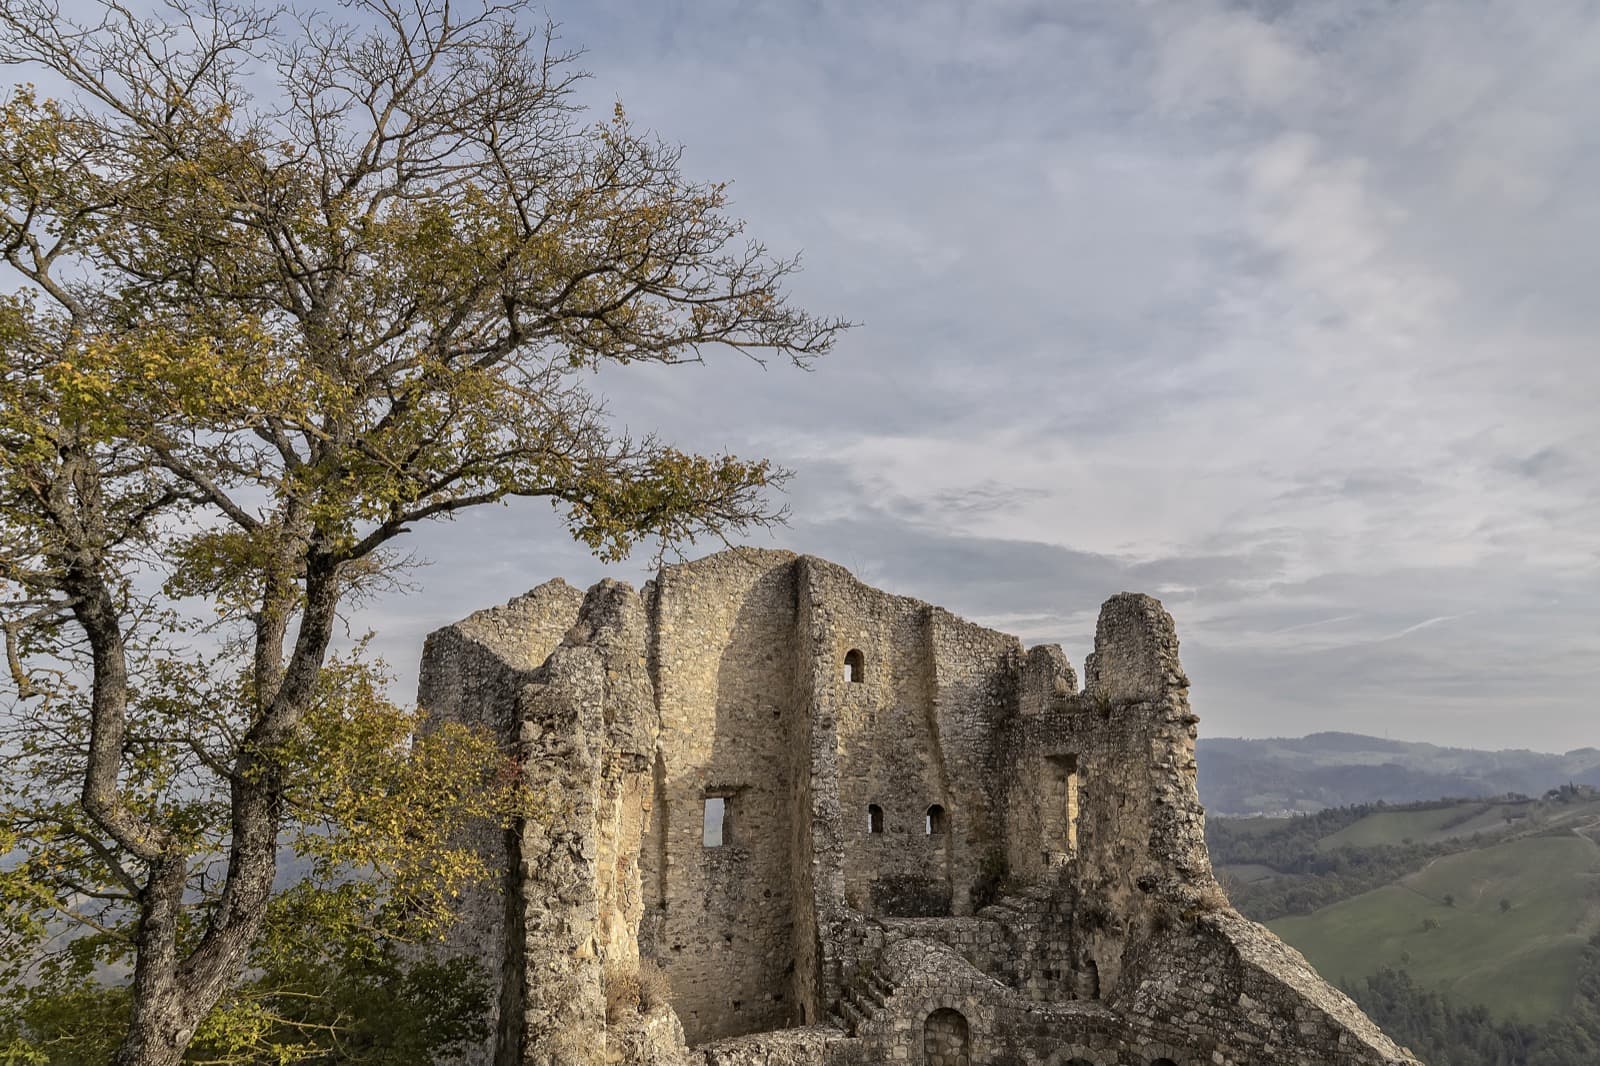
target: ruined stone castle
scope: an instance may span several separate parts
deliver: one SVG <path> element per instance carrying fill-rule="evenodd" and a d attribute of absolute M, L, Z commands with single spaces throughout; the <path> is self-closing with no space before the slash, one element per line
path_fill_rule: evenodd
<path fill-rule="evenodd" d="M 483 961 L 496 984 L 494 1035 L 466 1059 L 475 1065 L 655 1064 L 681 1066 L 980 1066 L 1417 1066 L 1297 953 L 1231 909 L 1211 873 L 1195 781 L 1195 729 L 1172 620 L 1154 598 L 1122 593 L 1103 605 L 1082 685 L 1058 646 L 1033 647 L 924 603 L 867 587 L 841 567 L 807 555 L 739 549 L 664 569 L 640 591 L 606 580 L 584 593 L 558 580 L 431 635 L 424 654 L 420 701 L 432 715 L 489 725 L 523 764 L 537 812 L 511 832 L 483 831 L 480 841 L 504 879 L 465 898 L 447 950 Z M 615 995 L 643 968 L 665 972 L 665 998 Z"/>

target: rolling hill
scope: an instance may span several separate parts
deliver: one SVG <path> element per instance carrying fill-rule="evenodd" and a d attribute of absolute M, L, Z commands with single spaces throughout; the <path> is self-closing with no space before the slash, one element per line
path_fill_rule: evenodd
<path fill-rule="evenodd" d="M 1600 1047 L 1600 792 L 1585 786 L 1564 786 L 1533 799 L 1519 797 L 1346 807 L 1295 817 L 1211 818 L 1207 827 L 1214 860 L 1236 906 L 1304 953 L 1324 976 L 1346 988 L 1387 1025 L 1400 1026 L 1426 1060 L 1451 1065 L 1542 1066 L 1600 1062 L 1593 1052 Z"/>
<path fill-rule="evenodd" d="M 1200 797 L 1209 812 L 1225 815 L 1300 812 L 1371 802 L 1408 803 L 1446 797 L 1475 797 L 1516 793 L 1536 796 L 1565 782 L 1600 786 L 1600 748 L 1581 748 L 1561 755 L 1521 750 L 1486 751 L 1389 740 L 1347 733 L 1327 732 L 1294 739 L 1201 738 L 1197 745 Z"/>

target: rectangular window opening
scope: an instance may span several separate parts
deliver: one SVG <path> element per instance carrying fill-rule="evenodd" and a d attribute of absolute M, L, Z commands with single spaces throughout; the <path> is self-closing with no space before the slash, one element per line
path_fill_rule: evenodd
<path fill-rule="evenodd" d="M 1048 790 L 1045 824 L 1047 838 L 1046 851 L 1066 857 L 1076 853 L 1078 846 L 1079 795 L 1080 781 L 1077 755 L 1064 755 L 1047 758 Z"/>
<path fill-rule="evenodd" d="M 730 805 L 730 797 L 723 795 L 706 796 L 704 808 L 703 825 L 703 845 L 708 848 L 721 847 L 731 844 Z"/>

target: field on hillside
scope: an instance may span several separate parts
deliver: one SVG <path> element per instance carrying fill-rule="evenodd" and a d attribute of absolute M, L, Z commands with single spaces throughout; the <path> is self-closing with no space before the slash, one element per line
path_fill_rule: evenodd
<path fill-rule="evenodd" d="M 1317 846 L 1324 851 L 1341 846 L 1362 847 L 1417 843 L 1429 843 L 1500 831 L 1529 816 L 1529 809 L 1537 805 L 1532 800 L 1519 802 L 1459 802 L 1432 808 L 1390 810 L 1373 814 L 1352 826 L 1323 838 Z"/>
<path fill-rule="evenodd" d="M 1215 856 L 1237 904 L 1299 950 L 1330 980 L 1350 986 L 1389 967 L 1404 971 L 1421 987 L 1437 991 L 1461 1006 L 1480 1004 L 1498 1019 L 1537 1023 L 1563 1016 L 1572 1003 L 1585 946 L 1600 929 L 1600 795 L 1587 788 L 1567 788 L 1539 800 L 1472 800 L 1344 809 L 1290 819 L 1219 819 L 1213 834 Z"/>
<path fill-rule="evenodd" d="M 1418 983 L 1447 993 L 1461 1002 L 1481 1004 L 1498 1016 L 1537 1022 L 1560 1014 L 1570 1002 L 1582 948 L 1600 925 L 1595 889 L 1600 872 L 1600 847 L 1585 837 L 1568 835 L 1533 837 L 1436 859 L 1421 871 L 1395 883 L 1300 917 L 1283 918 L 1270 927 L 1302 952 L 1328 978 L 1344 984 L 1387 967 L 1404 968 Z"/>

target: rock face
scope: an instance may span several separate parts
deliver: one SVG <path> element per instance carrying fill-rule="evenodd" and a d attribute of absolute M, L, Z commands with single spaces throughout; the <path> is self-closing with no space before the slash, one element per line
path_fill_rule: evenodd
<path fill-rule="evenodd" d="M 1031 648 L 927 604 L 866 587 L 842 568 L 811 556 L 739 549 L 665 569 L 640 592 L 606 581 L 582 596 L 559 580 L 431 635 L 424 654 L 420 701 L 433 715 L 490 725 L 521 761 L 535 800 L 531 816 L 511 832 L 484 832 L 479 842 L 504 880 L 461 900 L 461 921 L 443 949 L 483 961 L 498 984 L 494 1036 L 464 1060 L 472 1066 L 644 1063 L 678 1066 L 980 1066 L 1371 1066 L 1415 1063 L 1290 948 L 1231 909 L 1212 876 L 1195 785 L 1195 726 L 1171 617 L 1151 597 L 1122 593 L 1103 605 L 1083 689 L 1059 647 Z M 620 995 L 644 966 L 665 972 L 666 1001 Z"/>

